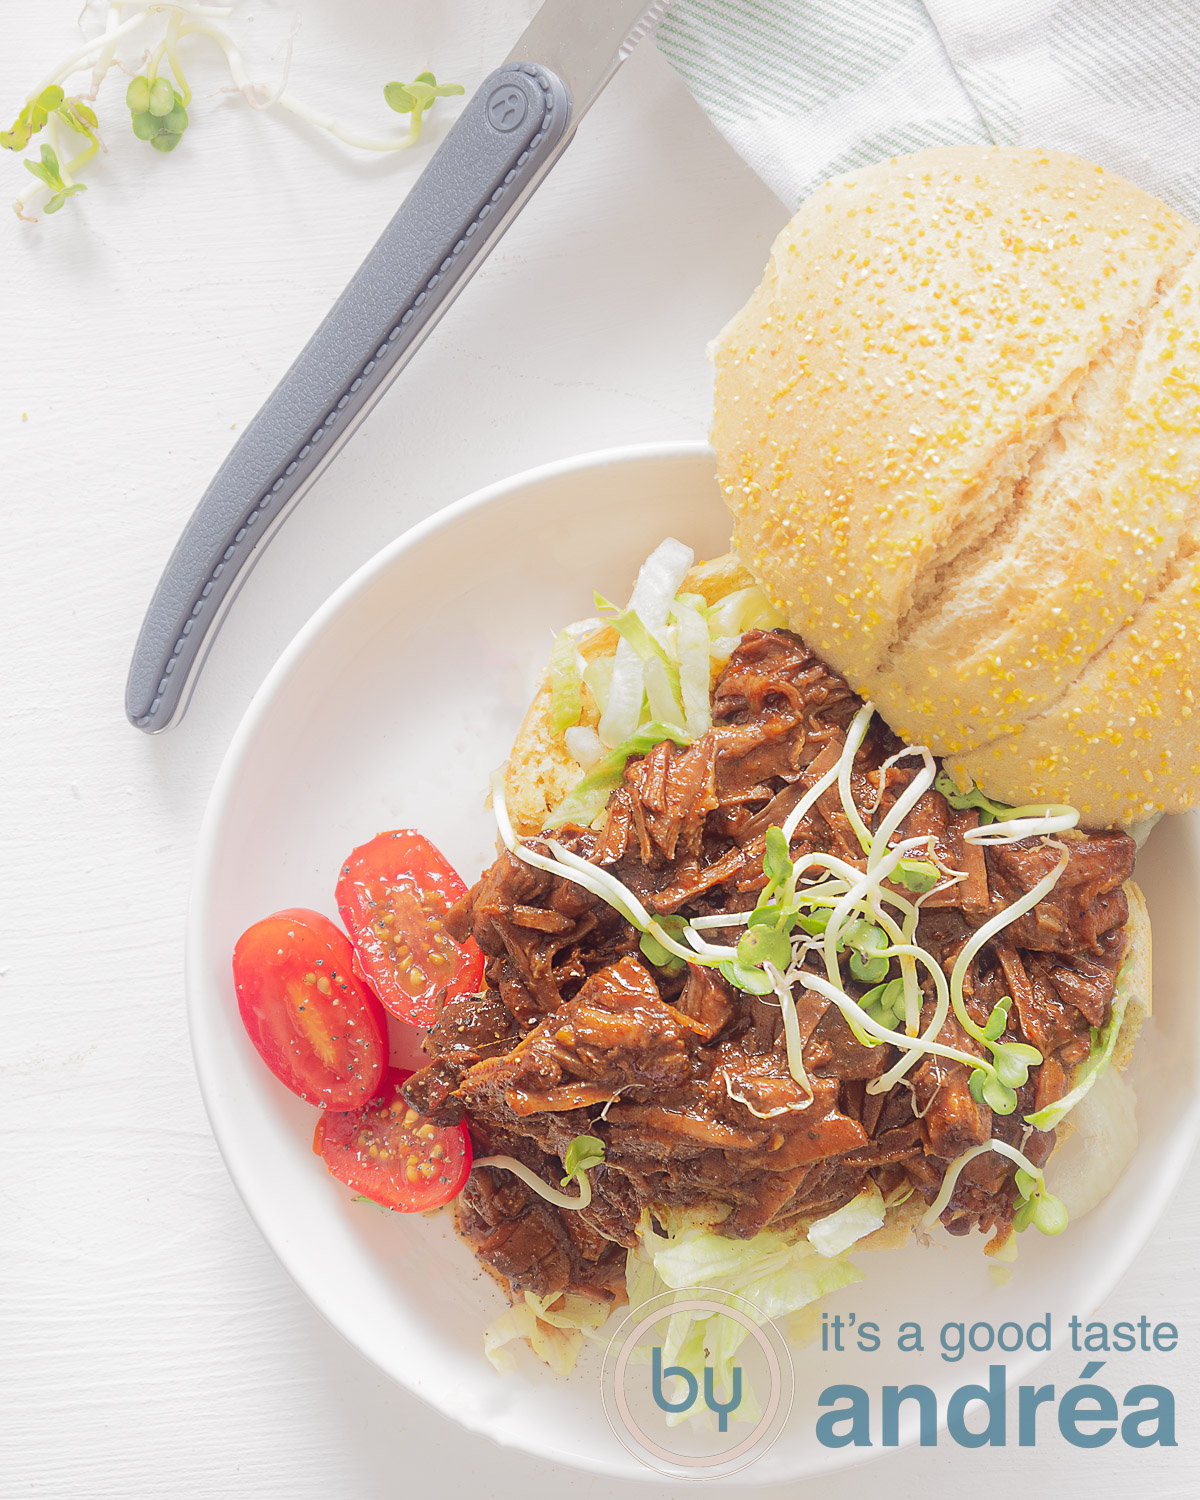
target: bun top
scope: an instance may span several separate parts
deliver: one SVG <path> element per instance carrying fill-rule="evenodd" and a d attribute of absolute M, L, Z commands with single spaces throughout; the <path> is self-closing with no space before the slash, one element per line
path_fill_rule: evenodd
<path fill-rule="evenodd" d="M 1200 722 L 1192 718 L 1192 685 L 1200 649 L 1200 232 L 1153 197 L 1077 158 L 1026 149 L 959 147 L 924 151 L 833 180 L 810 199 L 776 240 L 762 284 L 717 340 L 714 439 L 722 485 L 735 518 L 734 546 L 794 628 L 910 741 L 928 744 L 959 777 L 1012 804 L 1043 798 L 1074 803 L 1090 827 L 1126 823 L 1200 801 Z"/>

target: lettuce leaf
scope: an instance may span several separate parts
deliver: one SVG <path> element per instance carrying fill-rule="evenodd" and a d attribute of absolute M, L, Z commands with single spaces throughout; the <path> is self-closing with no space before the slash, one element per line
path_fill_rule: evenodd
<path fill-rule="evenodd" d="M 656 1232 L 646 1216 L 639 1228 L 639 1247 L 629 1252 L 626 1277 L 631 1313 L 661 1293 L 674 1292 L 682 1302 L 698 1287 L 715 1290 L 714 1302 L 725 1300 L 745 1311 L 758 1323 L 783 1319 L 834 1291 L 863 1279 L 863 1272 L 843 1258 L 823 1256 L 804 1239 L 794 1240 L 772 1231 L 763 1231 L 749 1240 L 727 1239 L 706 1228 L 671 1217 L 663 1233 Z M 662 1343 L 664 1365 L 680 1365 L 694 1374 L 702 1386 L 705 1363 L 712 1365 L 716 1389 L 724 1395 L 731 1389 L 733 1360 L 747 1333 L 738 1324 L 717 1314 L 688 1311 L 671 1316 Z M 756 1422 L 761 1413 L 750 1392 L 732 1415 L 734 1420 Z M 750 1304 L 720 1298 L 723 1291 Z M 639 1350 L 633 1358 L 650 1358 L 647 1350 Z M 683 1413 L 667 1418 L 673 1423 L 686 1419 Z"/>
<path fill-rule="evenodd" d="M 808 1231 L 808 1240 L 823 1257 L 834 1257 L 844 1252 L 860 1239 L 882 1227 L 885 1217 L 884 1199 L 878 1187 L 872 1182 L 867 1189 L 839 1209 L 810 1225 Z"/>

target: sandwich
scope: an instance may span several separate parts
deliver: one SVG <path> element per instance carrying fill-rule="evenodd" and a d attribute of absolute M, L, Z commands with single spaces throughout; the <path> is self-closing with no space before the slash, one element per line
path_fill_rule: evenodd
<path fill-rule="evenodd" d="M 1133 865 L 1152 819 L 1194 803 L 1200 749 L 1190 709 L 1200 513 L 1200 233 L 1139 190 L 1071 157 L 996 148 L 951 148 L 898 159 L 826 185 L 779 235 L 761 286 L 717 340 L 714 450 L 734 524 L 731 554 L 701 563 L 671 538 L 644 562 L 626 607 L 596 598 L 597 614 L 563 630 L 493 795 L 501 842 L 498 858 L 446 919 L 454 938 L 474 938 L 486 957 L 484 991 L 444 1001 L 424 1045 L 431 1061 L 403 1086 L 410 1106 L 434 1120 L 469 1124 L 476 1166 L 458 1204 L 459 1229 L 514 1303 L 488 1336 L 497 1363 L 520 1336 L 560 1369 L 617 1304 L 697 1284 L 744 1294 L 768 1317 L 796 1317 L 863 1273 L 847 1256 L 930 1233 L 976 1234 L 1001 1268 L 1027 1228 L 1056 1236 L 1109 1190 L 1137 1144 L 1126 1068 L 1152 996 L 1149 918 Z M 1096 1146 L 1060 1173 L 1060 1144 L 1074 1128 Z M 702 1362 L 702 1329 L 690 1329 L 673 1353 Z"/>

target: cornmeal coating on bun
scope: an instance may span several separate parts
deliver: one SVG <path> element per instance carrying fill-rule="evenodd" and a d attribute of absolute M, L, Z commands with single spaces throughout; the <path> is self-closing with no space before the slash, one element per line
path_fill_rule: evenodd
<path fill-rule="evenodd" d="M 1195 804 L 1200 777 L 1200 737 L 1191 694 L 1200 598 L 1200 232 L 1152 196 L 1080 159 L 1018 148 L 957 147 L 929 150 L 834 179 L 809 199 L 776 240 L 761 286 L 717 339 L 714 441 L 723 488 L 735 518 L 734 548 L 793 627 L 909 742 L 928 744 L 959 778 L 1010 804 L 1048 799 L 1077 805 L 1087 827 L 1123 825 Z"/>

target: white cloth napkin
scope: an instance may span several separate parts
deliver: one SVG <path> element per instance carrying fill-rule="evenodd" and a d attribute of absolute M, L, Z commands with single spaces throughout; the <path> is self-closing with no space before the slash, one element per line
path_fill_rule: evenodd
<path fill-rule="evenodd" d="M 1200 0 L 681 0 L 679 0 L 661 25 L 658 42 L 724 135 L 791 209 L 829 176 L 924 146 L 991 141 L 1073 151 L 1140 184 L 1192 219 L 1200 220 Z"/>

